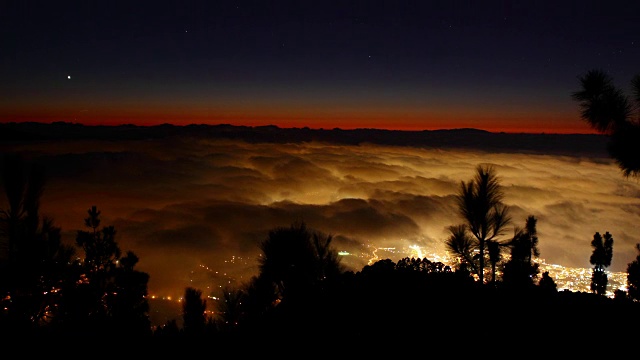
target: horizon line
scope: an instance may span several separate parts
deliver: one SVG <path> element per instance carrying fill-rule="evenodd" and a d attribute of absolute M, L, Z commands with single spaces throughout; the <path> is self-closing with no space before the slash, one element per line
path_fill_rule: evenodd
<path fill-rule="evenodd" d="M 456 127 L 446 128 L 440 127 L 416 129 L 371 127 L 335 127 L 331 128 L 303 126 L 283 126 L 275 124 L 253 125 L 225 123 L 226 122 L 214 123 L 189 123 L 185 124 L 165 122 L 159 123 L 151 123 L 137 124 L 129 122 L 111 122 L 93 123 L 66 121 L 62 120 L 48 121 L 41 121 L 30 120 L 26 121 L 0 121 L 0 124 L 8 125 L 13 124 L 29 124 L 52 125 L 60 124 L 90 127 L 129 127 L 150 128 L 166 126 L 180 127 L 184 128 L 192 126 L 222 126 L 252 128 L 271 128 L 297 130 L 346 131 L 368 130 L 398 132 L 420 132 L 443 131 L 456 131 L 465 130 L 480 131 L 488 133 L 501 134 L 553 135 L 605 135 L 594 130 L 582 132 L 576 131 L 559 131 L 505 130 L 491 130 L 478 127 Z"/>

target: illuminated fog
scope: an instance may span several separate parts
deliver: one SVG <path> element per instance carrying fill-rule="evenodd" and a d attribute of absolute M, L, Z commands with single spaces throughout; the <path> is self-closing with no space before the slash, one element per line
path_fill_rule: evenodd
<path fill-rule="evenodd" d="M 82 229 L 87 210 L 95 204 L 102 213 L 102 224 L 116 226 L 118 243 L 123 251 L 132 250 L 141 258 L 137 269 L 150 273 L 149 294 L 180 296 L 186 286 L 217 287 L 230 279 L 241 281 L 256 272 L 258 245 L 270 229 L 299 221 L 334 237 L 334 248 L 350 253 L 341 259 L 356 272 L 372 259 L 377 248 L 396 248 L 377 251 L 377 255 L 394 259 L 422 254 L 446 255 L 443 244 L 448 226 L 460 223 L 453 197 L 460 183 L 472 179 L 477 164 L 493 164 L 504 188 L 506 204 L 510 206 L 514 226 L 523 226 L 528 215 L 538 217 L 539 247 L 545 262 L 571 267 L 590 267 L 591 241 L 595 232 L 611 232 L 614 238 L 614 255 L 610 271 L 623 271 L 636 255 L 635 244 L 640 242 L 637 225 L 640 214 L 640 183 L 632 178 L 625 178 L 609 158 L 591 159 L 571 157 L 426 149 L 369 145 L 348 146 L 313 143 L 284 145 L 186 139 L 120 142 L 92 141 L 36 145 L 18 148 L 47 159 L 49 181 L 42 200 L 43 213 L 52 217 L 63 230 L 66 241 L 73 243 L 76 230 Z M 1 207 L 6 208 L 4 196 Z"/>

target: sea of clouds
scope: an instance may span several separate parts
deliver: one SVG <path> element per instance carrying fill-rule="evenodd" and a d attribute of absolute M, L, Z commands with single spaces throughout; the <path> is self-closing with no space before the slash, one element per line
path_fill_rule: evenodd
<path fill-rule="evenodd" d="M 634 244 L 640 243 L 637 224 L 640 217 L 640 185 L 637 179 L 624 177 L 612 159 L 574 156 L 541 155 L 374 145 L 341 145 L 313 142 L 292 144 L 250 143 L 240 141 L 167 138 L 154 140 L 49 142 L 17 145 L 12 148 L 45 163 L 48 180 L 42 200 L 42 213 L 53 218 L 63 231 L 65 241 L 73 244 L 77 230 L 82 230 L 87 211 L 94 204 L 102 213 L 102 225 L 115 225 L 118 243 L 123 251 L 132 250 L 140 259 L 137 268 L 150 274 L 149 293 L 178 297 L 187 285 L 214 290 L 232 281 L 242 282 L 257 272 L 259 245 L 271 229 L 303 221 L 310 227 L 333 237 L 333 248 L 344 253 L 343 263 L 356 272 L 375 259 L 424 256 L 438 260 L 447 256 L 444 245 L 448 226 L 461 223 L 454 198 L 461 182 L 471 180 L 478 164 L 493 165 L 500 180 L 513 222 L 502 239 L 509 239 L 515 226 L 524 227 L 527 215 L 536 215 L 541 257 L 545 262 L 569 267 L 590 268 L 591 241 L 595 232 L 610 232 L 614 239 L 614 253 L 610 271 L 626 271 L 626 265 L 638 255 Z M 0 205 L 6 209 L 6 200 L 3 196 Z"/>

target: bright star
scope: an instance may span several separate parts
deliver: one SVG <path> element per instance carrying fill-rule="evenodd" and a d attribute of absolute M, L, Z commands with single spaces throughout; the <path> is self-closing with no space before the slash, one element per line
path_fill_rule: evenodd
<path fill-rule="evenodd" d="M 71 76 L 69 75 L 66 77 L 69 79 L 71 79 Z"/>

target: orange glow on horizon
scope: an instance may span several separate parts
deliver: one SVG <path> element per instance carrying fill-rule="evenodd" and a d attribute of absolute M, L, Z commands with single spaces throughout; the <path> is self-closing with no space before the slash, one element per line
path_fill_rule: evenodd
<path fill-rule="evenodd" d="M 15 104 L 5 109 L 0 116 L 0 122 L 55 122 L 60 121 L 90 125 L 117 125 L 132 124 L 140 126 L 151 126 L 165 124 L 173 124 L 179 126 L 194 124 L 226 124 L 249 127 L 275 125 L 281 128 L 341 129 L 345 130 L 360 129 L 379 129 L 409 131 L 472 128 L 493 132 L 520 133 L 597 134 L 580 116 L 576 109 L 537 109 L 525 111 L 521 109 L 488 107 L 484 108 L 459 107 L 405 108 L 372 104 L 367 108 L 341 106 L 331 107 L 306 106 L 298 104 L 287 106 L 275 104 L 259 104 L 252 106 L 239 106 L 235 104 L 211 104 L 169 103 L 142 102 L 132 109 L 131 104 L 107 103 L 92 104 L 80 102 L 76 104 L 48 103 L 34 107 L 27 104 Z"/>

